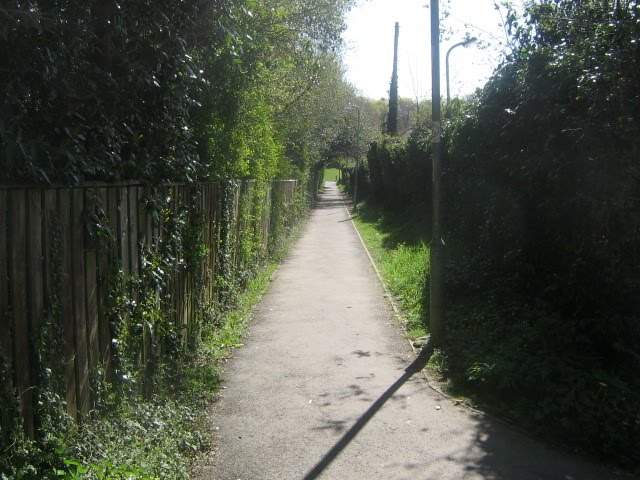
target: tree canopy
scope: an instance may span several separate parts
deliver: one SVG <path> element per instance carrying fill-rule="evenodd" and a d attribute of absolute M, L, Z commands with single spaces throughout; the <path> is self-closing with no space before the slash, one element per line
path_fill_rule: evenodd
<path fill-rule="evenodd" d="M 4 2 L 0 9 L 0 58 L 2 98 L 0 106 L 0 181 L 77 184 L 90 180 L 136 179 L 147 182 L 184 181 L 231 176 L 271 178 L 292 169 L 302 172 L 319 157 L 318 124 L 299 120 L 314 115 L 324 88 L 349 94 L 351 88 L 343 81 L 338 52 L 345 13 L 352 1 L 340 0 L 262 2 L 253 0 L 190 0 L 182 2 L 141 0 L 95 1 L 46 0 Z M 336 106 L 321 105 L 324 115 L 336 115 Z M 300 127 L 308 128 L 301 137 Z"/>

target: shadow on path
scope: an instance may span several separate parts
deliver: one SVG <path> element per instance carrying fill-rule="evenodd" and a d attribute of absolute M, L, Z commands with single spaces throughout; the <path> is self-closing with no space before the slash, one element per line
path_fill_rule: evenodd
<path fill-rule="evenodd" d="M 330 210 L 336 208 L 342 207 L 346 205 L 342 197 L 330 197 L 326 194 L 324 194 L 319 196 L 315 205 L 314 204 L 314 209 L 323 210 Z"/>
<path fill-rule="evenodd" d="M 430 342 L 422 350 L 418 357 L 405 369 L 405 373 L 384 392 L 355 423 L 338 441 L 316 465 L 305 475 L 304 480 L 312 480 L 318 478 L 322 473 L 337 457 L 394 394 L 414 375 L 422 370 L 429 360 L 433 352 L 433 347 Z"/>

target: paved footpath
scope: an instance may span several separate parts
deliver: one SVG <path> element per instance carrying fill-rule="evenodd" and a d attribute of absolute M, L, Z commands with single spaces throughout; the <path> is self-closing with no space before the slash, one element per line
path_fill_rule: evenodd
<path fill-rule="evenodd" d="M 328 183 L 318 205 L 288 259 L 281 265 L 267 294 L 262 299 L 244 343 L 226 367 L 223 393 L 215 406 L 211 421 L 217 433 L 217 452 L 205 460 L 197 477 L 216 480 L 359 479 L 552 479 L 567 480 L 624 478 L 586 461 L 555 451 L 514 432 L 497 421 L 458 406 L 431 389 L 420 371 L 426 358 L 415 357 L 395 318 L 334 182 Z"/>

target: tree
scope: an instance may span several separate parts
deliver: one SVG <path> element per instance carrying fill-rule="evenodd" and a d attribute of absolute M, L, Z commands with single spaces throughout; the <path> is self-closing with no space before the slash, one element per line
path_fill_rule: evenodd
<path fill-rule="evenodd" d="M 0 181 L 60 182 L 74 185 L 87 180 L 138 179 L 146 182 L 177 181 L 255 175 L 264 179 L 273 177 L 287 161 L 302 162 L 291 155 L 287 144 L 293 142 L 283 118 L 297 115 L 298 108 L 316 94 L 332 52 L 337 49 L 349 0 L 323 0 L 318 2 L 234 0 L 219 2 L 208 0 L 169 1 L 127 0 L 116 2 L 43 1 L 17 2 L 2 9 L 0 67 L 4 71 L 0 84 L 5 95 L 0 104 Z"/>

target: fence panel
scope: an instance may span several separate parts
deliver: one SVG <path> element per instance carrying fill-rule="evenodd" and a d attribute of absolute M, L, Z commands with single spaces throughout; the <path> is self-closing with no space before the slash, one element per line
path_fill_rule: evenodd
<path fill-rule="evenodd" d="M 77 396 L 79 414 L 85 415 L 89 412 L 90 406 L 89 372 L 88 361 L 86 306 L 85 273 L 84 228 L 83 215 L 84 211 L 83 198 L 83 193 L 81 189 L 75 188 L 71 190 L 72 205 L 71 214 L 71 230 L 72 258 L 72 268 L 71 273 L 73 289 L 73 309 L 75 352 L 76 364 Z"/>
<path fill-rule="evenodd" d="M 46 316 L 44 320 L 52 329 L 55 321 L 54 308 L 54 293 L 55 289 L 59 289 L 59 285 L 54 277 L 54 242 L 57 241 L 54 232 L 54 218 L 56 222 L 58 218 L 57 207 L 57 192 L 53 189 L 42 191 L 42 228 L 43 244 L 42 251 L 43 255 L 42 259 L 43 267 L 43 293 Z"/>
<path fill-rule="evenodd" d="M 84 209 L 83 217 L 87 220 L 84 226 L 85 254 L 85 284 L 86 306 L 86 320 L 88 340 L 88 366 L 91 371 L 100 365 L 99 329 L 98 312 L 98 245 L 97 232 L 93 224 L 95 223 L 98 217 L 99 200 L 98 193 L 95 189 L 86 189 L 84 193 Z"/>
<path fill-rule="evenodd" d="M 0 187 L 0 378 L 4 392 L 13 392 L 18 401 L 25 433 L 33 438 L 37 421 L 37 385 L 41 369 L 50 367 L 37 361 L 55 361 L 54 356 L 42 357 L 37 350 L 46 339 L 41 336 L 58 333 L 63 364 L 54 366 L 64 380 L 62 396 L 66 401 L 68 414 L 75 419 L 89 413 L 96 399 L 91 395 L 92 372 L 103 371 L 105 381 L 113 380 L 114 365 L 109 298 L 111 288 L 124 288 L 121 295 L 132 295 L 126 288 L 126 281 L 142 274 L 141 260 L 148 252 L 157 253 L 171 233 L 169 218 L 187 221 L 189 229 L 202 224 L 201 238 L 206 251 L 199 265 L 186 265 L 194 260 L 178 248 L 158 305 L 180 330 L 184 345 L 201 330 L 202 307 L 217 308 L 221 293 L 216 282 L 220 268 L 246 268 L 242 243 L 244 235 L 250 235 L 266 250 L 270 238 L 272 195 L 270 190 L 263 198 L 256 197 L 257 186 L 253 181 L 226 185 L 210 183 L 195 186 L 173 185 L 150 188 L 132 184 L 79 187 L 31 188 Z M 144 372 L 155 357 L 162 354 L 162 339 L 145 324 L 141 340 L 140 365 Z M 14 420 L 9 409 L 0 409 L 0 423 L 3 445 L 7 445 L 9 432 Z M 297 182 L 278 182 L 277 186 L 287 207 L 293 200 Z M 289 208 L 280 214 L 288 225 L 294 209 Z"/>
<path fill-rule="evenodd" d="M 31 394 L 25 399 L 25 403 L 29 403 L 32 410 L 31 414 L 33 417 L 33 409 L 37 407 L 37 390 L 30 387 L 37 383 L 39 372 L 38 356 L 32 354 L 34 345 L 40 344 L 38 332 L 40 332 L 44 314 L 43 261 L 42 247 L 43 241 L 42 223 L 43 219 L 42 202 L 42 192 L 35 190 L 26 190 L 26 235 L 27 261 L 23 266 L 27 282 L 28 344 L 28 351 L 30 372 L 28 387 Z M 35 429 L 35 421 L 25 416 L 25 424 L 28 435 Z"/>
<path fill-rule="evenodd" d="M 73 311 L 73 289 L 72 266 L 73 250 L 71 246 L 71 193 L 69 189 L 59 189 L 58 194 L 58 217 L 60 230 L 61 266 L 61 290 L 60 295 L 64 334 L 64 361 L 65 367 L 67 411 L 72 418 L 77 418 L 77 394 L 76 371 L 75 326 Z"/>

